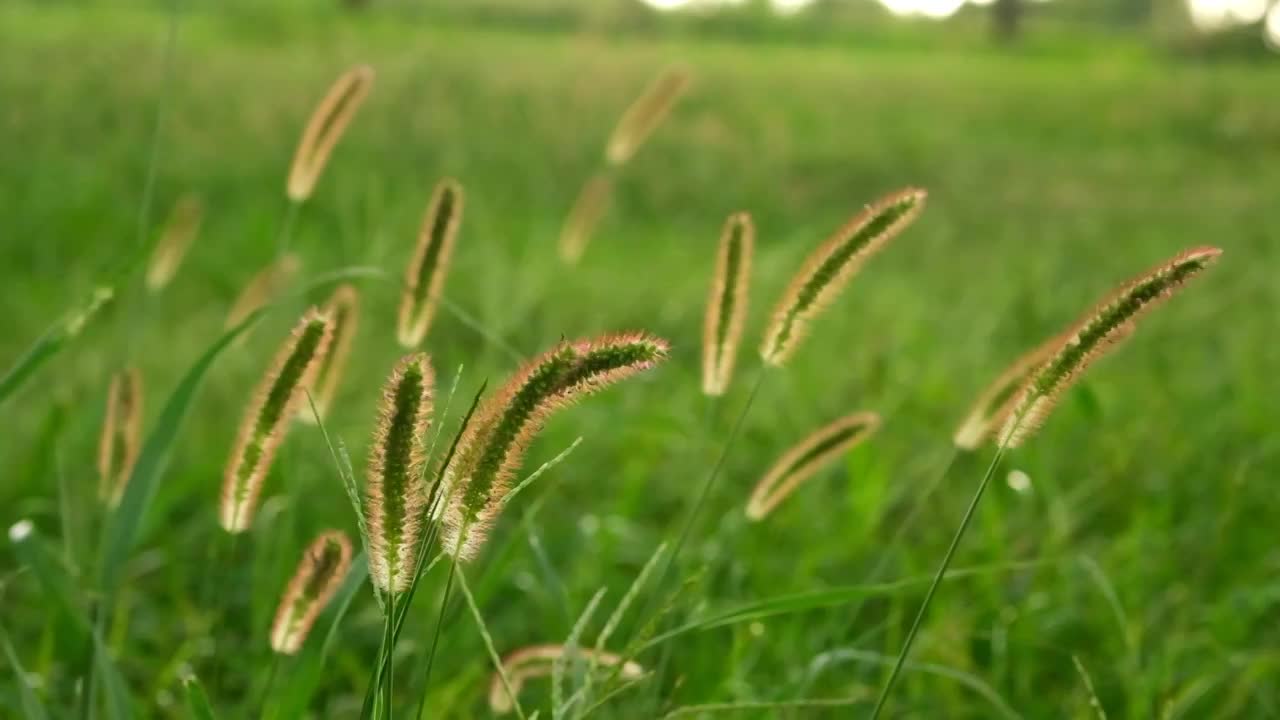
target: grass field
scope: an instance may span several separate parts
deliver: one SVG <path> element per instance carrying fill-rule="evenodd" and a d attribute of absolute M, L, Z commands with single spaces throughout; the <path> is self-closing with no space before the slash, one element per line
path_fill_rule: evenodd
<path fill-rule="evenodd" d="M 498 652 L 566 640 L 596 590 L 608 590 L 583 639 L 588 644 L 661 541 L 673 541 L 726 442 L 725 466 L 666 583 L 645 588 L 616 635 L 619 650 L 659 607 L 668 630 L 752 602 L 816 592 L 769 605 L 772 614 L 683 634 L 636 657 L 653 675 L 593 710 L 592 717 L 652 718 L 695 704 L 738 704 L 686 711 L 689 717 L 865 717 L 993 449 L 955 457 L 950 435 L 973 398 L 1014 356 L 1058 330 L 1115 285 L 1188 246 L 1220 245 L 1224 258 L 1074 389 L 1037 438 L 1005 460 L 952 567 L 973 569 L 942 584 L 889 709 L 892 717 L 1090 717 L 1086 672 L 1109 718 L 1230 718 L 1280 715 L 1279 439 L 1276 430 L 1280 237 L 1280 64 L 1176 62 L 1127 46 L 1066 58 L 977 50 L 918 51 L 542 34 L 322 15 L 270 23 L 204 11 L 181 20 L 170 92 L 163 95 L 165 16 L 137 11 L 55 9 L 0 4 L 0 367 L 8 367 L 61 313 L 80 304 L 122 258 L 153 240 L 165 212 L 183 192 L 199 192 L 208 208 L 201 233 L 173 285 L 157 297 L 125 284 L 116 303 L 4 402 L 0 523 L 29 518 L 64 563 L 80 607 L 90 607 L 101 517 L 93 463 L 110 374 L 127 362 L 142 370 L 147 432 L 183 374 L 216 339 L 239 288 L 272 258 L 285 209 L 284 178 L 302 124 L 335 75 L 358 62 L 377 68 L 377 83 L 299 218 L 294 240 L 305 282 L 346 267 L 381 267 L 385 276 L 357 278 L 364 302 L 356 348 L 328 424 L 363 468 L 380 386 L 400 353 L 393 327 L 400 280 L 432 185 L 449 174 L 469 195 L 443 312 L 427 340 L 444 396 L 463 368 L 444 428 L 453 428 L 473 393 L 561 338 L 645 328 L 674 344 L 664 367 L 560 414 L 530 448 L 526 472 L 583 441 L 507 509 L 484 553 L 465 571 Z M 179 677 L 197 672 L 221 718 L 252 717 L 268 683 L 267 624 L 304 545 L 323 528 L 357 529 L 321 433 L 299 425 L 281 450 L 255 530 L 229 555 L 214 510 L 247 392 L 305 305 L 291 298 L 216 361 L 192 407 L 124 570 L 124 591 L 104 632 L 139 717 L 188 717 Z M 923 217 L 870 264 L 823 317 L 792 365 L 768 378 L 732 437 L 759 363 L 754 350 L 772 303 L 806 254 L 866 201 L 911 183 L 931 192 Z M 678 60 L 693 70 L 695 87 L 619 178 L 615 201 L 580 266 L 566 269 L 555 255 L 559 227 L 580 185 L 595 169 L 614 118 L 662 66 Z M 86 641 L 8 544 L 0 559 L 0 621 L 38 701 L 55 717 L 75 717 Z M 732 391 L 715 404 L 699 393 L 701 321 L 718 233 L 726 214 L 751 210 L 760 228 L 747 335 Z M 741 513 L 751 486 L 774 458 L 818 425 L 862 408 L 883 414 L 882 430 L 756 525 Z M 484 717 L 491 664 L 475 624 L 455 591 L 448 607 L 423 717 Z M 338 631 L 310 706 L 315 717 L 355 717 L 383 630 L 381 611 L 365 587 Z M 399 715 L 410 717 L 446 578 L 443 564 L 427 577 L 396 659 Z M 138 229 L 157 101 L 163 108 L 152 209 L 142 239 Z M 0 679 L 0 717 L 34 717 L 14 672 Z M 520 699 L 552 718 L 549 683 L 533 679 Z M 1024 492 L 1003 482 L 1015 468 L 1032 479 Z M 831 703 L 787 708 L 749 705 L 804 699 Z M 301 664 L 284 662 L 275 688 L 286 687 Z M 228 611 L 216 616 L 206 599 L 212 583 Z"/>

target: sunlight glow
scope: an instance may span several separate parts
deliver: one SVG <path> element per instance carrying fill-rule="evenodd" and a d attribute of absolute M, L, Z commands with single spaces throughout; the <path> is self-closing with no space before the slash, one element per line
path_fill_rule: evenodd
<path fill-rule="evenodd" d="M 1234 26 L 1254 24 L 1269 16 L 1267 9 L 1269 0 L 1186 0 L 1187 7 L 1192 23 L 1198 30 L 1209 32 L 1226 29 Z"/>
<path fill-rule="evenodd" d="M 797 13 L 806 8 L 814 2 L 814 0 L 770 0 L 770 7 L 777 13 L 781 15 L 789 15 Z"/>
<path fill-rule="evenodd" d="M 1267 14 L 1264 29 L 1264 36 L 1268 43 L 1275 49 L 1280 50 L 1280 3 L 1276 3 Z"/>

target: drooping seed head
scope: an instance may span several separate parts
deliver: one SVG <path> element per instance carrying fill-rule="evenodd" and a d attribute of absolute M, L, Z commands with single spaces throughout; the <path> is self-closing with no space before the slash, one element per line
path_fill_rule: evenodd
<path fill-rule="evenodd" d="M 415 571 L 421 526 L 427 498 L 423 477 L 425 458 L 423 440 L 429 427 L 433 405 L 434 375 L 427 354 L 415 353 L 405 357 L 397 364 L 385 386 L 369 459 L 364 508 L 369 535 L 369 560 L 370 574 L 376 587 L 385 594 L 399 594 L 408 589 Z"/>
<path fill-rule="evenodd" d="M 241 423 L 237 442 L 227 465 L 221 497 L 219 520 L 222 528 L 231 533 L 243 532 L 250 527 L 262 487 L 279 445 L 305 397 L 304 388 L 311 384 L 321 360 L 327 352 L 332 335 L 332 319 L 313 307 L 306 312 L 278 352 L 254 393 Z"/>
<path fill-rule="evenodd" d="M 885 196 L 860 212 L 840 229 L 811 255 L 785 291 L 766 330 L 760 353 L 766 364 L 781 367 L 792 357 L 813 318 L 838 295 L 867 260 L 914 221 L 923 208 L 926 194 L 923 189 L 909 188 Z"/>
<path fill-rule="evenodd" d="M 300 261 L 297 255 L 287 254 L 265 267 L 250 279 L 235 300 L 224 323 L 224 328 L 229 329 L 238 325 L 252 313 L 270 302 L 292 279 L 300 267 Z"/>
<path fill-rule="evenodd" d="M 1017 392 L 1030 374 L 1045 362 L 1063 341 L 1063 336 L 1054 336 L 1018 358 L 999 375 L 979 396 L 965 418 L 955 432 L 952 442 L 961 450 L 974 450 L 1003 424 L 1011 409 Z"/>
<path fill-rule="evenodd" d="M 999 443 L 1006 447 L 1017 447 L 1035 432 L 1045 421 L 1062 396 L 1094 362 L 1132 334 L 1137 320 L 1183 287 L 1188 280 L 1214 263 L 1223 251 L 1213 247 L 1199 247 L 1182 253 L 1121 286 L 1084 316 L 1063 338 L 1046 361 L 1029 375 L 1014 397 L 999 434 Z"/>
<path fill-rule="evenodd" d="M 358 325 L 359 297 L 355 286 L 344 284 L 336 288 L 324 306 L 324 313 L 332 319 L 333 331 L 329 350 L 321 360 L 314 379 L 314 401 L 321 418 L 325 417 L 337 392 L 353 343 Z M 308 424 L 315 424 L 315 416 L 308 403 L 302 403 L 298 415 L 299 420 Z"/>
<path fill-rule="evenodd" d="M 873 434 L 880 427 L 880 417 L 874 412 L 859 412 L 839 419 L 819 429 L 782 455 L 757 483 L 746 507 L 746 516 L 753 521 L 760 521 L 806 480 Z"/>
<path fill-rule="evenodd" d="M 330 530 L 322 533 L 308 546 L 280 601 L 270 632 L 270 646 L 274 652 L 286 655 L 294 655 L 300 650 L 317 618 L 342 583 L 350 567 L 353 547 L 346 535 L 338 531 Z"/>
<path fill-rule="evenodd" d="M 151 255 L 146 276 L 146 287 L 153 293 L 163 289 L 172 279 L 185 256 L 190 245 L 198 233 L 203 215 L 203 204 L 198 196 L 190 193 L 181 197 L 175 204 L 169 215 L 159 240 Z"/>
<path fill-rule="evenodd" d="M 417 347 L 427 335 L 443 288 L 460 223 L 462 219 L 465 199 L 462 187 L 454 179 L 444 179 L 437 184 L 425 215 L 414 256 L 406 269 L 405 282 L 398 316 L 397 333 L 400 344 L 407 348 Z"/>
<path fill-rule="evenodd" d="M 292 202 L 300 203 L 309 198 L 318 180 L 332 151 L 342 136 L 371 89 L 374 78 L 374 70 L 368 66 L 358 66 L 344 73 L 336 80 L 309 119 L 295 153 L 287 181 L 287 195 Z"/>
<path fill-rule="evenodd" d="M 491 679 L 489 691 L 489 705 L 494 714 L 505 714 L 514 710 L 514 699 L 508 693 L 503 678 L 504 673 L 513 693 L 518 694 L 527 680 L 551 675 L 555 663 L 570 652 L 564 645 L 544 644 L 528 646 L 514 651 L 502 658 L 502 673 L 495 671 Z M 644 669 L 633 661 L 623 662 L 623 657 L 610 652 L 585 648 L 573 648 L 571 656 L 599 667 L 614 667 L 621 663 L 620 677 L 629 681 L 644 676 Z"/>
<path fill-rule="evenodd" d="M 98 465 L 99 477 L 99 497 L 110 508 L 118 506 L 138 456 L 141 433 L 143 396 L 141 377 L 136 368 L 126 368 L 113 376 L 109 388 L 104 422 L 99 443 Z"/>
<path fill-rule="evenodd" d="M 738 347 L 746 317 L 751 264 L 753 254 L 755 229 L 749 213 L 736 213 L 727 220 L 722 234 L 705 317 L 703 339 L 703 364 L 702 389 L 707 396 L 721 396 L 727 391 L 735 364 Z"/>
<path fill-rule="evenodd" d="M 608 141 L 606 152 L 606 160 L 609 165 L 616 167 L 624 165 L 647 139 L 661 124 L 692 81 L 689 71 L 682 67 L 671 67 L 664 70 L 626 110 L 615 127 Z"/>
<path fill-rule="evenodd" d="M 582 187 L 562 229 L 559 241 L 559 250 L 562 261 L 570 265 L 576 264 L 581 258 L 594 232 L 608 205 L 612 192 L 612 180 L 606 174 L 597 174 L 588 180 Z"/>
<path fill-rule="evenodd" d="M 559 344 L 526 364 L 496 393 L 484 401 L 459 441 L 455 457 L 444 474 L 443 550 L 464 560 L 475 557 L 501 507 L 501 501 L 515 472 L 520 468 L 526 446 L 554 411 L 630 376 L 652 367 L 665 358 L 669 347 L 664 340 L 642 333 L 627 333 Z"/>

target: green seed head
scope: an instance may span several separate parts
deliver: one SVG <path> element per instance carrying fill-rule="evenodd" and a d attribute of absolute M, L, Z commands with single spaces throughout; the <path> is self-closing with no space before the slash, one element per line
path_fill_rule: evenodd
<path fill-rule="evenodd" d="M 738 347 L 746 317 L 750 272 L 754 246 L 755 229 L 749 213 L 738 213 L 728 218 L 722 233 L 704 324 L 702 389 L 707 396 L 721 396 L 727 391 L 735 364 Z"/>
<path fill-rule="evenodd" d="M 332 319 L 333 329 L 329 350 L 321 360 L 315 375 L 314 386 L 314 400 L 316 408 L 322 419 L 326 416 L 339 386 L 351 351 L 358 325 L 359 305 L 359 296 L 355 287 L 349 284 L 343 284 L 336 289 L 324 306 L 324 311 Z M 302 403 L 297 418 L 307 424 L 315 423 L 315 415 L 308 403 Z"/>
<path fill-rule="evenodd" d="M 426 212 L 413 259 L 406 269 L 405 282 L 399 310 L 397 334 L 401 345 L 408 348 L 417 347 L 427 335 L 441 295 L 463 213 L 465 198 L 462 187 L 454 180 L 446 178 L 437 184 Z"/>
<path fill-rule="evenodd" d="M 352 544 L 342 532 L 332 530 L 321 533 L 308 547 L 279 604 L 270 633 L 270 647 L 279 654 L 292 655 L 299 651 L 316 619 L 341 584 L 351 566 Z"/>

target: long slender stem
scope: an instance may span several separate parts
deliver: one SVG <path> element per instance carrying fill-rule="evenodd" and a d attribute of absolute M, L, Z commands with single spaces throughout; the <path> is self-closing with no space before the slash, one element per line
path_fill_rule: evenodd
<path fill-rule="evenodd" d="M 412 715 L 413 720 L 419 720 L 425 707 L 434 659 L 436 655 L 450 595 L 457 566 L 457 560 L 450 562 L 450 570 L 446 582 L 428 656 L 420 699 L 416 712 Z"/>
<path fill-rule="evenodd" d="M 384 633 L 384 650 L 386 658 L 386 671 L 383 678 L 384 717 L 388 720 L 392 720 L 393 716 L 394 643 L 392 632 L 396 615 L 396 606 L 397 594 L 389 591 L 388 596 L 387 612 Z"/>
<path fill-rule="evenodd" d="M 293 232 L 296 225 L 301 206 L 300 202 L 290 200 L 287 204 L 287 208 L 280 232 L 277 239 L 277 262 L 288 252 L 292 239 Z"/>
<path fill-rule="evenodd" d="M 267 679 L 261 694 L 260 700 L 256 705 L 259 709 L 259 717 L 266 717 L 267 704 L 270 699 L 270 694 L 274 686 L 278 673 L 281 657 L 279 653 L 272 652 L 272 660 Z"/>
<path fill-rule="evenodd" d="M 950 565 L 958 547 L 972 519 L 976 513 L 976 509 L 1005 452 L 1005 448 L 1002 443 L 998 448 L 972 499 L 927 591 L 924 599 L 909 630 L 902 649 L 897 658 L 886 683 L 871 714 L 871 720 L 879 718 L 908 656 L 928 608 L 938 588 Z"/>

